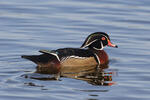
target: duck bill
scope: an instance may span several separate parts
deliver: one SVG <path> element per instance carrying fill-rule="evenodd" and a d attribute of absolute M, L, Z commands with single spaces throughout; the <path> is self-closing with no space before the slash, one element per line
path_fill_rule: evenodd
<path fill-rule="evenodd" d="M 112 44 L 108 39 L 108 46 L 116 48 L 118 48 L 118 46 L 114 44 Z"/>

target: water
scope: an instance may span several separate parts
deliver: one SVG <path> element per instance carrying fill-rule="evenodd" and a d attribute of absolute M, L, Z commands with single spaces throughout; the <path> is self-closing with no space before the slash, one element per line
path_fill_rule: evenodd
<path fill-rule="evenodd" d="M 0 71 L 0 100 L 13 100 L 11 99 L 20 100 L 121 100 L 150 100 L 150 76 L 149 60 L 150 58 L 150 43 L 149 45 L 150 37 L 150 22 L 149 18 L 150 14 L 150 1 L 146 0 L 106 0 L 88 0 L 84 1 L 76 0 L 36 0 L 0 0 Z M 20 58 L 21 54 L 39 54 L 37 50 L 44 49 L 54 49 L 66 47 L 80 47 L 86 37 L 87 37 L 91 32 L 103 31 L 109 33 L 113 42 L 119 46 L 119 49 L 109 48 L 105 48 L 105 50 L 108 54 L 110 59 L 110 63 L 108 68 L 99 74 L 104 74 L 104 76 L 109 76 L 110 80 L 103 80 L 107 83 L 110 83 L 110 85 L 101 84 L 103 79 L 102 75 L 94 76 L 96 77 L 100 77 L 99 80 L 85 80 L 85 77 L 75 78 L 73 74 L 66 77 L 62 77 L 58 80 L 51 80 L 49 75 L 46 75 L 34 73 L 36 69 L 36 65 L 29 61 Z M 88 77 L 95 75 L 93 74 L 89 74 Z M 46 80 L 41 80 L 43 76 Z"/>

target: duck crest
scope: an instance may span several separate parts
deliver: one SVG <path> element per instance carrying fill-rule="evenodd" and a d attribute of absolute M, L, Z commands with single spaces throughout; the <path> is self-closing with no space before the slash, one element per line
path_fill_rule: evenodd
<path fill-rule="evenodd" d="M 86 48 L 87 47 L 91 49 L 99 50 L 103 50 L 104 47 L 108 44 L 108 40 L 110 40 L 109 36 L 105 33 L 103 32 L 96 32 L 88 36 L 80 48 Z"/>

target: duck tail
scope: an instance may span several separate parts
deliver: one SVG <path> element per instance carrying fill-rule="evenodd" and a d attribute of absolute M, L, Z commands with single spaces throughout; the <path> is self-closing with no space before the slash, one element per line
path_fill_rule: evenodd
<path fill-rule="evenodd" d="M 55 58 L 55 56 L 48 54 L 43 54 L 39 55 L 23 55 L 21 56 L 22 58 L 27 59 L 37 64 L 42 63 L 43 64 L 47 63 Z"/>
<path fill-rule="evenodd" d="M 39 55 L 22 55 L 21 57 L 25 59 L 27 59 L 37 64 L 39 61 L 40 63 Z"/>

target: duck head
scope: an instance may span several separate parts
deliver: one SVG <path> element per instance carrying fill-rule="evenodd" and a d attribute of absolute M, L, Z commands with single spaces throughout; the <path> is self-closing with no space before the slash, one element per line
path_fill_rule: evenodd
<path fill-rule="evenodd" d="M 97 50 L 103 50 L 104 47 L 107 46 L 118 48 L 118 46 L 114 44 L 112 44 L 108 35 L 109 34 L 107 34 L 104 32 L 96 32 L 91 34 L 86 38 L 86 39 L 80 48 L 87 48 Z"/>

